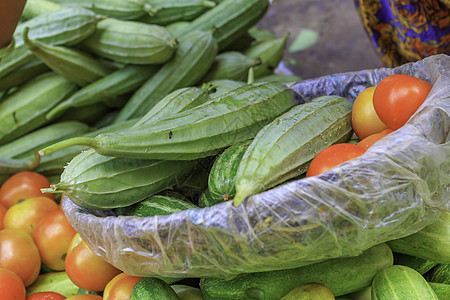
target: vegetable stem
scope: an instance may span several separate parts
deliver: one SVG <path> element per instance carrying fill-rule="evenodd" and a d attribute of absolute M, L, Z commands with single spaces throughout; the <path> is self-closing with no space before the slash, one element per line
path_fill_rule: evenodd
<path fill-rule="evenodd" d="M 38 151 L 40 156 L 44 156 L 71 146 L 80 145 L 84 145 L 92 148 L 94 147 L 96 143 L 95 138 L 85 137 L 74 137 L 76 138 L 72 138 L 58 142 Z"/>

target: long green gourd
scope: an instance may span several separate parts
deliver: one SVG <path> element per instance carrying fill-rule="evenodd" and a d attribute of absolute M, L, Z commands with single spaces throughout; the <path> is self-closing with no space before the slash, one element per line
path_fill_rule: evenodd
<path fill-rule="evenodd" d="M 35 155 L 35 160 L 22 159 L 0 158 L 0 175 L 10 175 L 23 171 L 27 171 L 32 170 L 36 167 L 39 162 L 39 155 L 37 155 L 36 157 Z"/>
<path fill-rule="evenodd" d="M 72 145 L 85 145 L 95 149 L 99 153 L 103 155 L 153 159 L 184 160 L 192 160 L 217 154 L 223 149 L 236 143 L 250 139 L 256 136 L 260 129 L 291 108 L 295 105 L 292 91 L 283 84 L 275 83 L 264 83 L 262 84 L 248 84 L 226 93 L 203 104 L 154 123 L 133 128 L 128 130 L 112 133 L 101 134 L 94 138 L 73 138 L 42 149 L 39 154 L 45 155 Z"/>
<path fill-rule="evenodd" d="M 49 45 L 29 38 L 28 35 L 29 28 L 27 26 L 23 33 L 23 39 L 25 43 L 34 55 L 42 60 L 50 69 L 82 87 L 97 80 L 106 76 L 114 71 L 114 69 L 98 60 L 98 59 L 89 53 L 70 47 Z"/>
<path fill-rule="evenodd" d="M 181 37 L 195 30 L 214 30 L 214 34 L 219 46 L 219 50 L 224 49 L 234 41 L 246 33 L 248 29 L 255 25 L 265 14 L 269 4 L 269 0 L 226 0 L 221 2 L 192 21 L 186 26 L 180 30 L 177 30 L 177 37 Z"/>
<path fill-rule="evenodd" d="M 304 104 L 298 105 L 276 119 L 260 131 L 248 148 L 241 161 L 235 177 L 236 194 L 232 202 L 236 206 L 241 204 L 243 200 L 249 196 L 263 191 L 306 172 L 309 161 L 322 150 L 332 144 L 350 139 L 352 133 L 351 118 L 352 104 L 344 98 L 336 96 L 322 96 Z"/>
<path fill-rule="evenodd" d="M 28 20 L 43 14 L 59 10 L 64 8 L 63 6 L 59 4 L 55 1 L 43 0 L 27 0 L 24 7 L 21 17 L 22 17 Z"/>
<path fill-rule="evenodd" d="M 37 58 L 36 58 L 28 63 L 16 69 L 0 79 L 0 90 L 7 90 L 11 88 L 16 87 L 37 76 L 51 70 L 48 67 L 44 62 Z"/>
<path fill-rule="evenodd" d="M 158 101 L 171 92 L 177 89 L 194 85 L 208 70 L 212 64 L 217 54 L 217 43 L 210 32 L 194 31 L 179 40 L 179 44 L 174 57 L 164 64 L 158 72 L 144 83 L 131 97 L 127 103 L 121 110 L 114 122 L 120 122 L 132 118 L 143 117 Z"/>
<path fill-rule="evenodd" d="M 78 107 L 90 105 L 102 101 L 106 101 L 112 97 L 120 96 L 135 90 L 156 73 L 159 68 L 158 66 L 150 65 L 134 65 L 130 64 L 111 73 L 85 86 L 60 103 L 47 114 L 47 119 L 52 119 L 72 107 Z"/>

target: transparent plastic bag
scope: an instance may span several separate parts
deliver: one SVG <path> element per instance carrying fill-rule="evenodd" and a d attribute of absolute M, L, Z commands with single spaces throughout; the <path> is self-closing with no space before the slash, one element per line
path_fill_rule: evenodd
<path fill-rule="evenodd" d="M 230 201 L 208 208 L 191 209 L 165 216 L 142 218 L 125 216 L 115 217 L 111 211 L 90 210 L 79 207 L 65 197 L 62 206 L 71 224 L 94 252 L 128 274 L 143 276 L 159 275 L 169 277 L 216 277 L 229 279 L 239 274 L 297 267 L 337 257 L 356 256 L 373 245 L 412 234 L 437 219 L 441 211 L 450 211 L 450 56 L 438 55 L 391 69 L 387 68 L 337 74 L 290 84 L 299 104 L 318 96 L 336 94 L 353 101 L 359 92 L 368 86 L 375 85 L 383 78 L 394 73 L 413 75 L 433 83 L 433 87 L 425 102 L 407 124 L 371 147 L 364 155 L 318 176 L 292 181 L 248 198 L 240 207 L 234 207 Z"/>

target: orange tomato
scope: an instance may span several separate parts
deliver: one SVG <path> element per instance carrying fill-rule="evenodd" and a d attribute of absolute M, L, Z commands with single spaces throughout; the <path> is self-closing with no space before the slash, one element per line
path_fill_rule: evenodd
<path fill-rule="evenodd" d="M 361 155 L 366 151 L 356 145 L 348 143 L 341 143 L 339 144 L 335 144 L 326 148 L 320 152 L 314 157 L 309 166 L 306 175 L 307 177 L 311 176 L 315 176 L 325 172 L 349 160 L 357 157 Z"/>
<path fill-rule="evenodd" d="M 412 76 L 401 74 L 395 74 L 386 77 L 377 84 L 373 97 L 373 104 L 376 112 L 380 119 L 387 125 L 394 130 L 402 127 L 423 103 L 432 88 L 431 84 L 418 78 Z"/>
<path fill-rule="evenodd" d="M 83 289 L 90 291 L 99 292 L 104 290 L 108 282 L 121 272 L 121 271 L 100 257 L 94 254 L 82 240 L 76 246 L 71 249 L 70 246 L 65 261 L 65 270 L 68 276 L 74 284 Z M 73 239 L 79 239 L 76 234 Z"/>
<path fill-rule="evenodd" d="M 71 242 L 76 233 L 75 229 L 71 226 L 62 210 L 56 210 L 46 215 L 37 225 L 33 232 L 32 236 L 39 251 L 42 262 L 48 267 L 56 271 L 63 271 L 65 267 L 65 258 Z"/>
<path fill-rule="evenodd" d="M 353 104 L 352 111 L 352 126 L 355 133 L 360 140 L 372 134 L 380 132 L 383 130 L 388 128 L 388 126 L 380 120 L 374 108 L 373 101 L 373 95 L 376 87 L 369 87 L 364 90 L 358 95 Z"/>
<path fill-rule="evenodd" d="M 26 290 L 22 280 L 17 274 L 10 270 L 4 268 L 0 268 L 0 291 L 1 299 L 10 300 L 8 299 L 26 300 Z"/>
<path fill-rule="evenodd" d="M 20 200 L 26 199 L 32 197 L 45 196 L 49 198 L 54 199 L 54 194 L 42 193 L 40 188 L 46 188 L 50 187 L 50 181 L 46 177 L 41 174 L 31 171 L 23 171 L 15 174 L 10 177 L 4 182 L 0 188 L 0 204 L 8 208 Z"/>
<path fill-rule="evenodd" d="M 137 282 L 143 278 L 144 277 L 141 277 L 128 275 L 122 278 L 121 278 L 111 287 L 108 298 L 106 299 L 113 300 L 126 300 L 130 299 L 130 296 L 133 288 Z"/>
<path fill-rule="evenodd" d="M 4 217 L 6 213 L 7 209 L 6 207 L 0 204 L 0 230 L 4 228 Z"/>
<path fill-rule="evenodd" d="M 39 197 L 34 197 L 23 200 L 20 200 L 8 209 L 5 215 L 4 220 L 4 228 L 14 228 L 21 229 L 25 231 L 30 234 L 32 234 L 34 229 L 39 221 L 49 213 L 55 211 L 59 209 L 57 203 L 53 200 L 47 197 L 43 196 L 37 196 Z"/>
<path fill-rule="evenodd" d="M 91 294 L 82 294 L 80 295 L 76 295 L 65 299 L 67 300 L 101 300 L 103 299 L 102 296 Z"/>
<path fill-rule="evenodd" d="M 373 134 L 365 138 L 359 142 L 358 141 L 357 146 L 361 147 L 362 149 L 366 150 L 370 147 L 376 142 L 387 135 L 393 132 L 395 130 L 390 129 L 386 129 L 379 133 Z"/>
<path fill-rule="evenodd" d="M 12 229 L 4 229 L 0 231 L 0 268 L 5 268 L 10 270 L 17 274 L 22 280 L 26 288 L 33 283 L 37 278 L 39 274 L 41 265 L 41 261 L 38 250 L 31 236 L 23 230 L 10 228 Z"/>
<path fill-rule="evenodd" d="M 48 291 L 50 292 L 38 292 L 30 295 L 25 299 L 28 300 L 62 300 L 66 299 L 66 297 L 56 292 L 52 292 Z"/>
<path fill-rule="evenodd" d="M 108 300 L 110 291 L 113 285 L 120 279 L 130 275 L 127 274 L 122 272 L 115 276 L 114 278 L 110 280 L 103 291 L 103 300 Z"/>

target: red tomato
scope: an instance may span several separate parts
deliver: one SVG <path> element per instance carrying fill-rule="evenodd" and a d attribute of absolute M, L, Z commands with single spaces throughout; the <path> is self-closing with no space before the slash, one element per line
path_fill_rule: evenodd
<path fill-rule="evenodd" d="M 67 300 L 101 300 L 103 299 L 102 296 L 91 294 L 82 294 L 80 295 L 76 295 L 65 299 Z"/>
<path fill-rule="evenodd" d="M 373 95 L 376 87 L 369 87 L 364 90 L 358 95 L 353 104 L 352 111 L 352 126 L 355 133 L 360 140 L 372 134 L 380 132 L 389 127 L 381 121 L 376 112 L 373 105 Z"/>
<path fill-rule="evenodd" d="M 56 271 L 63 271 L 65 267 L 65 258 L 71 242 L 76 233 L 75 229 L 71 226 L 62 210 L 57 210 L 50 213 L 43 218 L 37 225 L 32 235 L 40 254 L 43 263 L 50 268 Z"/>
<path fill-rule="evenodd" d="M 30 234 L 32 234 L 34 229 L 39 221 L 43 218 L 49 213 L 55 211 L 59 209 L 57 203 L 53 200 L 47 197 L 41 196 L 37 197 L 34 197 L 19 201 L 8 209 L 5 215 L 4 220 L 4 228 L 16 228 L 21 229 L 25 231 Z"/>
<path fill-rule="evenodd" d="M 320 152 L 314 158 L 311 162 L 308 168 L 306 175 L 307 177 L 311 176 L 315 176 L 325 172 L 349 160 L 357 157 L 361 155 L 366 151 L 356 145 L 348 143 L 339 143 L 326 148 Z"/>
<path fill-rule="evenodd" d="M 0 204 L 0 230 L 4 228 L 4 217 L 7 211 L 7 208 L 4 206 Z"/>
<path fill-rule="evenodd" d="M 33 283 L 37 278 L 39 274 L 41 265 L 41 261 L 38 250 L 31 236 L 23 230 L 17 229 L 4 229 L 0 231 L 0 268 L 6 268 L 16 273 L 22 280 L 26 288 Z"/>
<path fill-rule="evenodd" d="M 103 300 L 108 300 L 109 298 L 109 294 L 112 287 L 116 282 L 122 278 L 129 276 L 131 276 L 127 274 L 122 272 L 117 275 L 112 279 L 111 279 L 105 287 L 104 291 L 103 292 Z"/>
<path fill-rule="evenodd" d="M 50 181 L 44 176 L 38 173 L 30 171 L 23 171 L 15 174 L 10 177 L 4 182 L 0 188 L 0 204 L 1 204 L 8 208 L 20 200 L 23 200 L 28 198 L 41 196 L 45 196 L 49 198 L 54 199 L 54 194 L 48 194 L 50 193 L 43 194 L 40 189 L 50 187 Z"/>
<path fill-rule="evenodd" d="M 416 111 L 424 101 L 432 88 L 431 84 L 423 80 L 408 75 L 398 74 L 394 74 L 386 77 L 380 81 L 375 90 L 373 97 L 373 104 L 376 112 L 381 120 L 392 129 L 397 129 L 403 126 Z"/>
<path fill-rule="evenodd" d="M 75 285 L 85 290 L 98 292 L 103 291 L 109 281 L 122 271 L 116 268 L 100 257 L 94 254 L 82 240 L 72 250 L 70 247 L 65 260 L 65 270 L 68 276 Z M 76 234 L 73 239 L 79 239 Z"/>
<path fill-rule="evenodd" d="M 144 277 L 141 277 L 128 275 L 121 278 L 111 287 L 111 288 L 107 299 L 110 300 L 126 300 L 130 299 L 131 293 L 133 288 L 137 282 L 143 278 Z"/>
<path fill-rule="evenodd" d="M 0 291 L 1 299 L 9 299 L 26 300 L 26 290 L 22 280 L 17 274 L 9 270 L 4 268 L 0 268 Z"/>
<path fill-rule="evenodd" d="M 376 142 L 387 135 L 393 132 L 395 130 L 390 129 L 386 129 L 379 133 L 373 134 L 365 138 L 359 142 L 358 141 L 357 146 L 361 147 L 362 149 L 366 150 L 370 147 Z"/>
<path fill-rule="evenodd" d="M 66 297 L 56 292 L 39 292 L 28 296 L 26 299 L 27 300 L 62 300 L 66 299 Z"/>

